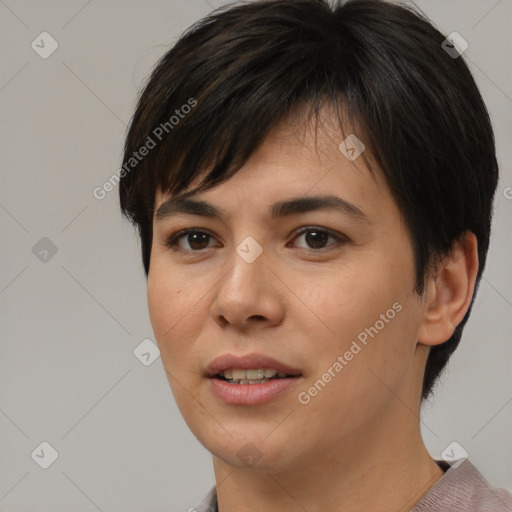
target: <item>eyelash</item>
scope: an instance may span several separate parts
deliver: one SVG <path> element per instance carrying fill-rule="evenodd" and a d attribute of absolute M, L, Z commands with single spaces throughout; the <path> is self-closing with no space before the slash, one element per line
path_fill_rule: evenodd
<path fill-rule="evenodd" d="M 299 248 L 302 250 L 312 254 L 324 253 L 332 250 L 332 246 L 338 246 L 348 241 L 347 238 L 343 236 L 339 235 L 328 229 L 314 226 L 306 226 L 308 227 L 301 228 L 294 236 L 293 240 L 306 233 L 311 232 L 318 232 L 326 234 L 336 240 L 336 243 L 320 249 Z M 162 244 L 177 252 L 185 252 L 200 253 L 210 248 L 209 247 L 200 250 L 184 249 L 178 246 L 179 239 L 191 234 L 205 234 L 210 237 L 215 238 L 211 234 L 204 230 L 196 228 L 190 228 L 178 232 L 171 235 L 166 243 Z"/>

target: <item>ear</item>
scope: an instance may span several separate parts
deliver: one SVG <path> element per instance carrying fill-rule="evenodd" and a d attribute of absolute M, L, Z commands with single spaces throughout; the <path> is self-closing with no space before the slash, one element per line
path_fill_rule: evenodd
<path fill-rule="evenodd" d="M 462 239 L 454 243 L 451 251 L 438 266 L 434 275 L 428 278 L 424 299 L 423 319 L 419 331 L 418 340 L 420 344 L 432 346 L 444 343 L 451 337 L 457 325 L 461 322 L 469 307 L 473 296 L 478 268 L 478 256 L 476 235 L 469 231 L 464 234 Z"/>

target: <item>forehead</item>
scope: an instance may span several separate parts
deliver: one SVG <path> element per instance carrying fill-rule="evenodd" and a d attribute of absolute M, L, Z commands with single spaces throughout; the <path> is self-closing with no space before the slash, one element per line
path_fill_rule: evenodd
<path fill-rule="evenodd" d="M 376 210 L 383 206 L 377 199 L 383 194 L 388 203 L 391 198 L 382 174 L 375 163 L 364 135 L 354 124 L 340 126 L 336 113 L 326 108 L 316 116 L 305 117 L 304 111 L 296 112 L 275 125 L 262 143 L 235 174 L 224 182 L 211 189 L 199 192 L 193 198 L 215 201 L 219 205 L 229 203 L 236 196 L 247 206 L 256 199 L 257 204 L 267 203 L 275 213 L 280 207 L 277 203 L 284 197 L 290 198 L 335 195 L 355 206 L 352 213 Z M 171 195 L 158 190 L 155 199 L 155 217 L 164 202 L 169 202 Z M 209 170 L 196 177 L 188 188 L 172 196 L 178 198 L 197 187 Z M 358 215 L 361 220 L 366 215 Z"/>

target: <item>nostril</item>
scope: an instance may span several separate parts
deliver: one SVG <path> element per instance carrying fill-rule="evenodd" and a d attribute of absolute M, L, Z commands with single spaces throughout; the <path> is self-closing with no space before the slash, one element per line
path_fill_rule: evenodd
<path fill-rule="evenodd" d="M 222 315 L 219 316 L 219 322 L 223 325 L 221 326 L 225 326 L 229 324 L 229 321 Z"/>

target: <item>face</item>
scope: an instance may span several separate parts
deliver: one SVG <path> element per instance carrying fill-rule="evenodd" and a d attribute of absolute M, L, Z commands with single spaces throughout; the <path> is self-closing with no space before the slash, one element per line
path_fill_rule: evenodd
<path fill-rule="evenodd" d="M 397 397 L 407 400 L 420 391 L 422 375 L 416 364 L 418 332 L 422 316 L 422 303 L 414 293 L 414 264 L 410 238 L 397 207 L 379 171 L 373 179 L 361 156 L 351 163 L 337 147 L 343 139 L 336 127 L 325 123 L 316 136 L 312 130 L 296 131 L 290 123 L 277 125 L 260 148 L 234 176 L 221 185 L 193 197 L 221 211 L 222 217 L 205 215 L 213 210 L 189 210 L 162 203 L 173 198 L 157 193 L 154 207 L 162 213 L 155 221 L 148 282 L 148 300 L 151 321 L 168 379 L 178 406 L 191 431 L 212 454 L 232 467 L 243 467 L 245 452 L 258 458 L 258 469 L 284 469 L 332 455 L 334 446 L 348 450 L 364 434 L 365 438 L 378 431 L 383 419 L 396 411 Z M 242 357 L 256 354 L 275 359 L 301 375 L 257 384 L 230 384 L 208 374 L 212 361 L 227 354 Z M 330 207 L 303 199 L 331 197 Z M 251 368 L 274 368 L 270 362 L 253 362 Z M 241 362 L 224 362 L 227 369 L 244 368 Z M 279 209 L 274 204 L 299 200 Z"/>

